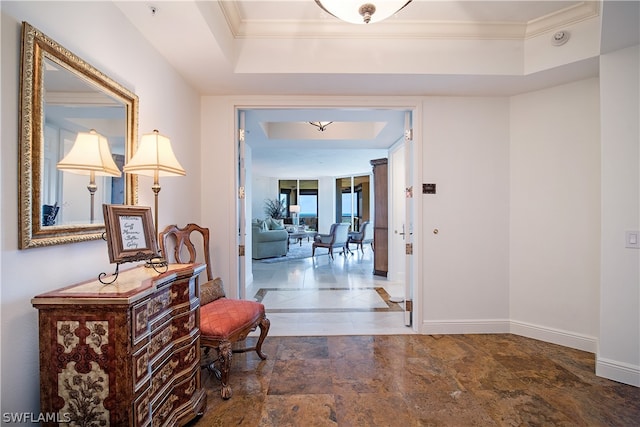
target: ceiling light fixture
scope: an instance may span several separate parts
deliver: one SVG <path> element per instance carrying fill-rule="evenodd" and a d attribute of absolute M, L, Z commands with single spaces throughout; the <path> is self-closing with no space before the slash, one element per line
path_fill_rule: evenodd
<path fill-rule="evenodd" d="M 332 122 L 307 122 L 310 124 L 318 128 L 318 131 L 320 131 L 324 132 L 328 125 L 329 125 L 334 122 L 330 121 Z"/>
<path fill-rule="evenodd" d="M 413 0 L 371 0 L 371 3 L 364 0 L 315 0 L 318 6 L 328 13 L 339 19 L 350 23 L 359 24 L 365 24 L 378 22 L 388 18 L 398 12 L 410 3 Z"/>

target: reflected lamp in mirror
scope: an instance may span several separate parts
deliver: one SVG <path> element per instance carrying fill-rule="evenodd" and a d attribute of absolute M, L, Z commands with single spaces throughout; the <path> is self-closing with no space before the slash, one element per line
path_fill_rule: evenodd
<path fill-rule="evenodd" d="M 90 222 L 94 223 L 94 200 L 97 187 L 95 180 L 95 176 L 108 176 L 117 177 L 121 176 L 121 172 L 116 165 L 111 154 L 108 142 L 106 138 L 92 129 L 88 132 L 79 132 L 71 149 L 67 155 L 57 163 L 57 169 L 63 171 L 81 175 L 89 175 L 89 183 L 87 187 L 90 194 Z"/>
<path fill-rule="evenodd" d="M 300 206 L 298 205 L 291 205 L 289 208 L 290 213 L 292 214 L 293 220 L 294 225 L 297 226 L 299 225 L 299 214 L 301 210 Z"/>
<path fill-rule="evenodd" d="M 123 168 L 125 173 L 148 176 L 155 178 L 152 188 L 155 195 L 154 215 L 155 229 L 155 235 L 158 236 L 158 194 L 161 189 L 159 182 L 159 176 L 183 176 L 187 174 L 174 155 L 169 138 L 160 134 L 158 130 L 155 130 L 151 133 L 145 134 L 141 137 L 137 151 L 128 163 Z"/>

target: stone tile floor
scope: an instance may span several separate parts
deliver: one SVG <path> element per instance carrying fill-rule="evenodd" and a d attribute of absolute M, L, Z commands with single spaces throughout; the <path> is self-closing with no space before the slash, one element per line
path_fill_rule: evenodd
<path fill-rule="evenodd" d="M 355 251 L 347 256 L 336 254 L 334 261 L 325 256 L 268 264 L 254 261 L 252 272 L 253 281 L 246 291 L 248 297 L 264 303 L 271 323 L 269 336 L 303 336 L 403 334 L 415 333 L 410 327 L 406 327 L 404 314 L 398 304 L 390 302 L 391 297 L 405 296 L 404 282 L 395 282 L 387 278 L 373 275 L 373 251 L 366 245 L 363 251 Z M 301 245 L 311 253 L 310 243 L 305 242 Z M 375 297 L 376 292 L 381 298 Z"/>
<path fill-rule="evenodd" d="M 595 363 L 593 354 L 510 334 L 496 335 L 363 335 L 359 336 L 267 337 L 263 350 L 270 356 L 263 362 L 253 353 L 234 355 L 230 380 L 234 396 L 225 402 L 219 395 L 219 381 L 206 370 L 202 370 L 202 382 L 208 393 L 207 412 L 192 422 L 191 426 L 458 426 L 640 426 L 640 389 L 594 376 Z"/>

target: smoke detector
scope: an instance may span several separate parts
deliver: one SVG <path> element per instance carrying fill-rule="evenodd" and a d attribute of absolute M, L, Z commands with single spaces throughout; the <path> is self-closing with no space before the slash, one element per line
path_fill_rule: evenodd
<path fill-rule="evenodd" d="M 558 31 L 553 34 L 552 39 L 552 44 L 555 46 L 560 46 L 564 44 L 569 40 L 570 36 L 569 32 L 567 31 L 561 30 L 563 31 Z"/>

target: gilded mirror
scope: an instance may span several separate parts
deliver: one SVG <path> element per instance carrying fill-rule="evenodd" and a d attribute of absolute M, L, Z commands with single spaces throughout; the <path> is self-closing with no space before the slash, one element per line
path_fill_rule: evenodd
<path fill-rule="evenodd" d="M 19 196 L 19 245 L 20 249 L 100 239 L 105 230 L 101 207 L 103 203 L 135 205 L 137 201 L 137 180 L 135 176 L 123 174 L 119 177 L 96 176 L 97 189 L 92 203 L 88 187 L 90 175 L 80 175 L 57 169 L 56 165 L 71 149 L 78 133 L 94 130 L 107 139 L 113 158 L 119 169 L 133 156 L 136 144 L 138 99 L 136 95 L 57 43 L 29 24 L 23 21 L 21 63 Z M 91 215 L 94 203 L 96 216 Z"/>

